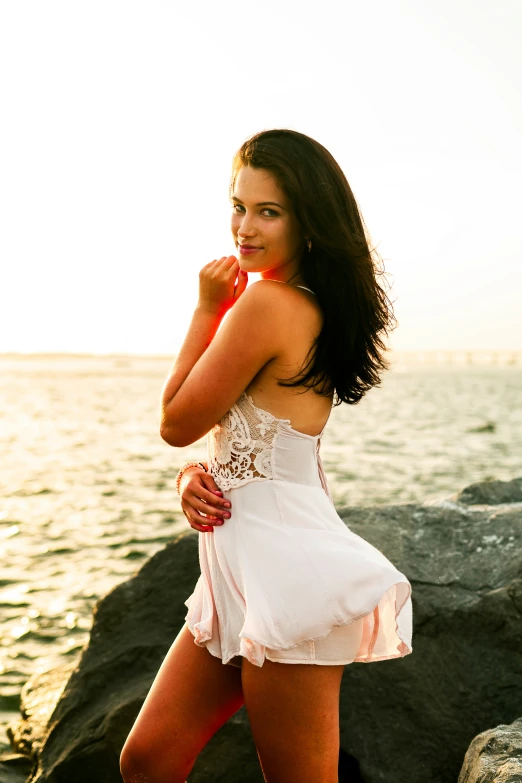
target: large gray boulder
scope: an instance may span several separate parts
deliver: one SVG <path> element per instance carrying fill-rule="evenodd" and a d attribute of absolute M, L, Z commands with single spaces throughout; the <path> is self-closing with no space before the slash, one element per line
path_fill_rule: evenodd
<path fill-rule="evenodd" d="M 413 653 L 401 659 L 346 667 L 341 700 L 341 741 L 343 748 L 360 761 L 363 778 L 370 783 L 456 783 L 468 745 L 478 733 L 502 723 L 511 722 L 522 715 L 522 504 L 520 496 L 521 478 L 511 482 L 490 482 L 469 487 L 447 499 L 431 503 L 337 509 L 347 525 L 378 547 L 407 575 L 412 585 L 413 619 Z M 498 505 L 483 505 L 485 499 L 502 499 Z"/>
<path fill-rule="evenodd" d="M 522 717 L 509 725 L 503 724 L 479 734 L 472 742 L 466 754 L 458 783 L 522 783 Z"/>
<path fill-rule="evenodd" d="M 71 673 L 69 667 L 59 667 L 43 675 L 34 676 L 23 689 L 21 700 L 22 721 L 11 724 L 7 732 L 14 749 L 32 760 L 32 771 L 26 781 L 33 783 L 122 783 L 119 768 L 120 751 L 164 657 L 183 623 L 186 610 L 183 602 L 193 590 L 199 571 L 197 534 L 189 529 L 147 561 L 134 577 L 120 584 L 95 604 L 89 642 Z M 202 752 L 190 778 L 191 782 L 222 780 L 228 783 L 263 782 L 245 711 L 243 707 L 217 734 Z"/>
<path fill-rule="evenodd" d="M 480 732 L 514 720 L 522 714 L 522 525 L 521 478 L 510 482 L 488 482 L 471 486 L 447 499 L 423 504 L 337 508 L 348 526 L 380 549 L 411 580 L 414 626 L 412 654 L 401 659 L 346 666 L 340 701 L 342 755 L 339 780 L 396 783 L 456 783 L 470 742 Z M 151 558 L 134 577 L 116 587 L 96 604 L 89 643 L 74 670 L 50 674 L 47 686 L 33 677 L 24 690 L 21 721 L 10 725 L 13 750 L 32 758 L 33 769 L 27 783 L 120 783 L 118 755 L 164 656 L 182 625 L 186 609 L 183 602 L 192 591 L 199 572 L 196 532 L 188 530 Z M 208 743 L 189 778 L 189 783 L 263 783 L 244 707 Z M 44 705 L 41 722 L 24 705 L 37 702 Z M 351 764 L 362 773 L 342 774 Z"/>

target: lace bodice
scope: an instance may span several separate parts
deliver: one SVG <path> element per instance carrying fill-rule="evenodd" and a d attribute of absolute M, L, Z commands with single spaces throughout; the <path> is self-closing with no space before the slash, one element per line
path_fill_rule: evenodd
<path fill-rule="evenodd" d="M 274 459 L 277 452 L 277 438 L 283 434 L 290 435 L 294 449 L 299 449 L 299 455 L 285 450 L 283 459 L 287 464 L 290 460 L 292 465 L 285 468 L 286 474 L 291 473 L 295 463 L 298 475 L 293 479 L 299 481 L 299 465 L 304 457 L 304 464 L 311 466 L 308 460 L 312 458 L 316 477 L 319 472 L 320 484 L 333 502 L 328 488 L 319 453 L 320 438 L 325 428 L 316 437 L 294 430 L 289 419 L 279 419 L 269 412 L 257 407 L 247 392 L 243 392 L 231 408 L 209 432 L 207 438 L 208 470 L 222 491 L 226 491 L 252 481 L 266 480 L 276 478 L 274 474 Z M 280 473 L 284 472 L 280 463 Z"/>
<path fill-rule="evenodd" d="M 208 434 L 208 469 L 223 491 L 251 480 L 272 478 L 272 449 L 279 427 L 279 423 L 283 421 L 290 424 L 290 420 L 277 419 L 267 412 L 255 407 L 251 398 L 244 391 L 237 401 Z"/>

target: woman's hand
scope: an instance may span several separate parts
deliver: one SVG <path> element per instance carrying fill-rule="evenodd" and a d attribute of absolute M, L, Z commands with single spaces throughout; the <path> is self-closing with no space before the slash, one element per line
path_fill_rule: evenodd
<path fill-rule="evenodd" d="M 239 268 L 239 262 L 235 256 L 228 256 L 208 263 L 199 271 L 199 296 L 198 307 L 223 316 L 230 309 L 245 290 L 248 280 L 248 274 Z"/>
<path fill-rule="evenodd" d="M 201 532 L 213 532 L 214 526 L 223 524 L 225 518 L 230 517 L 230 502 L 223 497 L 212 476 L 203 469 L 192 466 L 184 471 L 180 483 L 180 493 L 182 510 L 192 528 Z M 202 513 L 209 516 L 205 518 Z"/>

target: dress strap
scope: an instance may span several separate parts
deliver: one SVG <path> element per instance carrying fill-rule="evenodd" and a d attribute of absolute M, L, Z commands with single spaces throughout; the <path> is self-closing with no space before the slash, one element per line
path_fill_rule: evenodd
<path fill-rule="evenodd" d="M 322 487 L 330 501 L 333 506 L 335 507 L 334 501 L 329 488 L 322 461 L 320 454 L 320 442 L 321 438 L 319 438 L 317 442 L 316 451 L 318 470 L 321 483 Z"/>
<path fill-rule="evenodd" d="M 303 288 L 309 291 L 315 295 L 317 295 L 311 289 L 305 286 L 299 285 L 294 286 L 297 287 Z"/>

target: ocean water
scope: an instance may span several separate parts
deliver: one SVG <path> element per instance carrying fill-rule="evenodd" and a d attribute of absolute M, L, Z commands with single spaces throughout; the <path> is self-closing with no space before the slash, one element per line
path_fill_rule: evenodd
<path fill-rule="evenodd" d="M 176 472 L 184 461 L 206 459 L 206 438 L 185 448 L 171 448 L 159 436 L 160 394 L 174 359 L 94 357 L 0 358 L 0 745 L 8 743 L 1 725 L 18 714 L 20 689 L 33 673 L 79 656 L 90 631 L 92 606 L 99 597 L 137 571 L 143 563 L 187 526 L 174 487 Z M 421 502 L 445 497 L 472 483 L 493 478 L 508 480 L 522 475 L 522 368 L 516 364 L 501 366 L 408 365 L 397 363 L 383 377 L 382 385 L 371 390 L 358 405 L 333 408 L 321 445 L 321 457 L 336 506 Z"/>

